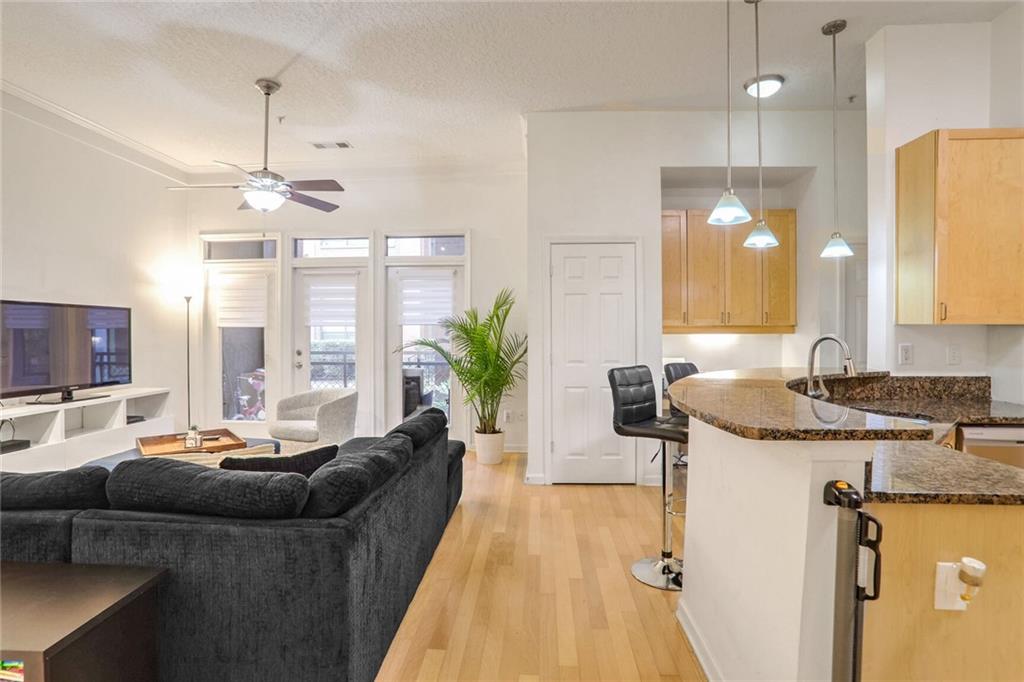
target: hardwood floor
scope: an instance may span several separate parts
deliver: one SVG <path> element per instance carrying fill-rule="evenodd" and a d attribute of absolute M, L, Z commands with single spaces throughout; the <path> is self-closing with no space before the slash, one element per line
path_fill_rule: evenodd
<path fill-rule="evenodd" d="M 665 593 L 640 584 L 628 572 L 634 559 L 656 555 L 660 528 L 659 513 L 660 489 L 651 487 L 592 485 L 533 486 L 524 484 L 525 455 L 508 455 L 501 466 L 478 465 L 470 452 L 465 459 L 464 494 L 381 668 L 377 680 L 509 680 L 517 682 L 548 680 L 698 680 L 705 679 L 674 615 L 677 593 Z"/>

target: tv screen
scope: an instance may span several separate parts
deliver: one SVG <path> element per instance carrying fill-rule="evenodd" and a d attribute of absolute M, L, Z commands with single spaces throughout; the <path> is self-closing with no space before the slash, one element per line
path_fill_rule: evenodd
<path fill-rule="evenodd" d="M 0 301 L 0 396 L 6 397 L 49 393 L 84 388 L 131 383 L 131 312 L 129 308 L 12 301 Z"/>

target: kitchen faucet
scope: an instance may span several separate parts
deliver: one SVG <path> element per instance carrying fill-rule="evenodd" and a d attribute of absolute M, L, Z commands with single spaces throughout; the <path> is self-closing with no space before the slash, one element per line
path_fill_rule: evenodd
<path fill-rule="evenodd" d="M 830 394 L 819 375 L 818 380 L 818 388 L 814 388 L 814 373 L 815 353 L 819 346 L 826 341 L 833 341 L 840 346 L 844 354 L 843 367 L 846 376 L 855 377 L 857 373 L 848 344 L 838 336 L 831 334 L 827 334 L 816 339 L 811 345 L 808 358 L 806 387 L 805 391 L 807 396 L 814 398 L 825 399 L 829 398 Z"/>

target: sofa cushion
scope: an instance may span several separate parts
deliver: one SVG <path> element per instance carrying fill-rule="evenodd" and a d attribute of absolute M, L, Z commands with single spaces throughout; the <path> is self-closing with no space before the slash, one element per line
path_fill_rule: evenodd
<path fill-rule="evenodd" d="M 383 439 L 378 436 L 374 437 L 357 437 L 350 439 L 339 445 L 338 455 L 352 452 L 363 452 Z"/>
<path fill-rule="evenodd" d="M 370 469 L 364 463 L 361 456 L 357 454 L 347 454 L 338 456 L 315 471 L 309 479 L 310 492 L 301 516 L 311 518 L 323 518 L 336 516 L 344 513 L 363 500 L 371 489 L 373 476 Z"/>
<path fill-rule="evenodd" d="M 332 460 L 338 453 L 338 445 L 327 445 L 289 456 L 243 457 L 225 457 L 220 463 L 220 469 L 248 471 L 279 472 L 290 472 L 299 473 L 308 478 L 324 464 Z"/>
<path fill-rule="evenodd" d="M 466 450 L 466 446 L 464 442 L 456 440 L 449 440 L 447 444 L 447 450 L 449 470 L 453 467 L 455 463 L 460 461 L 464 458 Z"/>
<path fill-rule="evenodd" d="M 105 486 L 109 473 L 105 468 L 96 466 L 86 466 L 62 471 L 27 473 L 0 472 L 0 509 L 8 510 L 25 509 L 73 509 L 108 508 Z"/>
<path fill-rule="evenodd" d="M 300 515 L 309 493 L 309 481 L 299 473 L 235 471 L 211 468 L 197 464 L 159 457 L 145 457 L 120 463 L 110 474 L 106 488 L 107 496 L 113 509 L 199 514 L 243 518 L 293 518 Z"/>
<path fill-rule="evenodd" d="M 304 517 L 323 518 L 343 514 L 364 499 L 369 493 L 383 485 L 393 476 L 407 466 L 411 460 L 413 448 L 410 438 L 402 434 L 394 434 L 381 438 L 352 439 L 365 447 L 357 448 L 350 441 L 339 448 L 339 453 L 334 459 L 320 467 L 309 479 L 310 496 L 302 513 Z"/>
<path fill-rule="evenodd" d="M 319 433 L 316 420 L 282 420 L 268 423 L 268 432 L 276 439 L 306 442 L 316 442 L 319 438 Z"/>
<path fill-rule="evenodd" d="M 430 408 L 400 424 L 390 431 L 387 435 L 398 434 L 404 434 L 411 438 L 414 448 L 419 448 L 447 426 L 448 421 L 444 412 L 437 408 Z"/>

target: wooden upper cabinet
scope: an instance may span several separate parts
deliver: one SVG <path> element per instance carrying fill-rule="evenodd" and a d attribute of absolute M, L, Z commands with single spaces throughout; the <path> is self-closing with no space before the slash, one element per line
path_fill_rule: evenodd
<path fill-rule="evenodd" d="M 717 326 L 725 324 L 724 297 L 724 276 L 723 229 L 706 223 L 711 211 L 702 211 L 690 210 L 687 214 L 687 294 L 688 326 Z"/>
<path fill-rule="evenodd" d="M 779 247 L 762 250 L 762 324 L 769 326 L 796 326 L 796 293 L 797 289 L 796 270 L 796 212 L 792 210 L 768 210 L 766 214 L 769 226 L 779 239 Z"/>
<path fill-rule="evenodd" d="M 687 324 L 688 319 L 687 310 L 686 211 L 664 211 L 662 217 L 662 292 L 663 326 L 678 326 Z"/>
<path fill-rule="evenodd" d="M 744 247 L 743 243 L 751 229 L 751 225 L 747 223 L 733 226 L 715 228 L 723 233 L 725 264 L 725 316 L 724 323 L 729 326 L 754 326 L 762 324 L 762 257 L 761 250 Z"/>
<path fill-rule="evenodd" d="M 770 249 L 748 249 L 742 245 L 754 224 L 750 223 L 733 226 L 714 226 L 707 223 L 710 210 L 663 211 L 662 223 L 663 330 L 667 333 L 720 332 L 743 333 L 792 333 L 796 323 L 796 212 L 791 209 L 766 211 L 769 225 L 779 238 L 781 246 Z"/>
<path fill-rule="evenodd" d="M 897 324 L 1024 324 L 1024 129 L 983 129 L 979 130 L 935 130 L 896 149 L 896 170 Z"/>

